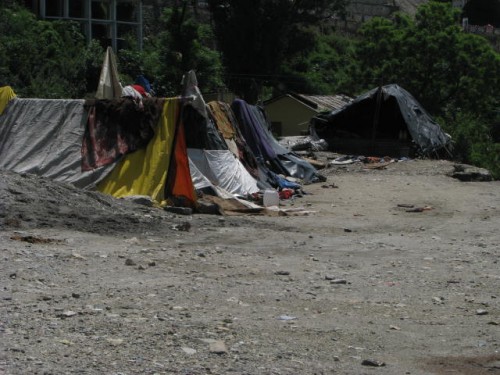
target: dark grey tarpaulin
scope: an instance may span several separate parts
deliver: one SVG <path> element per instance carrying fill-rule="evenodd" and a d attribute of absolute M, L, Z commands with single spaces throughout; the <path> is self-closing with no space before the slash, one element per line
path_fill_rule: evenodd
<path fill-rule="evenodd" d="M 335 138 L 352 138 L 382 140 L 404 140 L 408 137 L 414 144 L 418 151 L 424 154 L 430 154 L 450 145 L 451 139 L 431 117 L 411 94 L 396 84 L 392 84 L 373 89 L 358 97 L 343 108 L 327 113 L 316 116 L 311 120 L 311 133 L 327 140 Z"/>
<path fill-rule="evenodd" d="M 16 98 L 10 101 L 5 111 L 0 117 L 0 169 L 10 170 L 19 173 L 28 173 L 40 175 L 57 181 L 70 183 L 80 188 L 87 188 L 91 189 L 114 168 L 115 162 L 91 171 L 82 171 L 82 140 L 88 115 L 84 105 L 85 100 Z"/>

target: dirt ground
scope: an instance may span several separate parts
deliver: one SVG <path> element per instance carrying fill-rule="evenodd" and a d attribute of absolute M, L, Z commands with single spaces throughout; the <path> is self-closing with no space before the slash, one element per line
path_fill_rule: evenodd
<path fill-rule="evenodd" d="M 326 182 L 304 186 L 305 196 L 282 202 L 282 209 L 296 208 L 286 216 L 252 216 L 178 215 L 31 176 L 0 172 L 0 374 L 385 374 L 500 374 L 500 182 L 462 182 L 448 176 L 454 165 L 447 161 L 412 160 L 390 164 L 383 169 L 365 169 L 360 163 L 324 168 Z"/>

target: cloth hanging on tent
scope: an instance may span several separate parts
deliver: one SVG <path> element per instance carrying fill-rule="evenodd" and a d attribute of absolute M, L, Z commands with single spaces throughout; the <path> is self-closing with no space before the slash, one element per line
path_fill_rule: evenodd
<path fill-rule="evenodd" d="M 176 121 L 175 132 L 173 140 L 173 152 L 169 164 L 165 188 L 165 198 L 170 205 L 177 206 L 196 208 L 196 203 L 197 199 L 195 190 L 191 176 L 189 165 L 189 160 L 187 152 L 186 139 L 184 124 L 180 116 L 178 116 Z"/>
<path fill-rule="evenodd" d="M 152 94 L 153 94 L 151 85 L 148 79 L 143 76 L 144 75 L 139 75 L 135 80 L 135 85 L 138 85 L 142 87 L 147 95 L 143 94 L 143 96 L 152 96 Z"/>
<path fill-rule="evenodd" d="M 155 135 L 145 149 L 138 150 L 125 156 L 114 169 L 97 187 L 99 191 L 119 198 L 132 195 L 147 195 L 159 204 L 171 196 L 183 196 L 190 206 L 195 206 L 196 198 L 190 176 L 187 155 L 183 138 L 183 133 L 179 119 L 181 100 L 177 98 L 166 99 Z M 168 184 L 167 176 L 172 178 Z"/>
<path fill-rule="evenodd" d="M 2 114 L 9 101 L 16 97 L 16 95 L 12 88 L 9 86 L 3 86 L 5 87 L 0 87 L 0 115 Z"/>
<path fill-rule="evenodd" d="M 209 113 L 213 118 L 216 125 L 219 130 L 223 135 L 226 142 L 230 141 L 236 146 L 236 150 L 228 144 L 228 147 L 235 155 L 254 178 L 259 178 L 258 164 L 255 157 L 241 133 L 235 116 L 229 104 L 222 102 L 212 101 L 207 104 Z"/>
<path fill-rule="evenodd" d="M 144 106 L 142 110 L 138 108 L 132 100 L 126 98 L 115 100 L 102 100 L 90 101 L 85 104 L 89 113 L 87 125 L 82 144 L 82 170 L 85 171 L 97 168 L 115 161 L 123 155 L 146 146 L 154 135 L 154 129 L 157 124 L 163 108 L 163 99 L 150 99 L 144 100 Z"/>
<path fill-rule="evenodd" d="M 233 102 L 231 107 L 236 115 L 241 130 L 244 136 L 257 159 L 261 160 L 269 166 L 275 173 L 302 179 L 307 183 L 325 181 L 325 177 L 320 175 L 312 165 L 295 154 L 289 151 L 278 143 L 269 129 L 269 124 L 262 108 L 255 106 L 251 106 L 242 100 L 238 99 Z"/>
<path fill-rule="evenodd" d="M 225 139 L 234 139 L 236 135 L 235 129 L 231 123 L 228 113 L 227 108 L 222 105 L 221 103 L 217 102 L 209 102 L 207 105 L 209 110 L 215 121 L 219 130 L 222 134 Z"/>

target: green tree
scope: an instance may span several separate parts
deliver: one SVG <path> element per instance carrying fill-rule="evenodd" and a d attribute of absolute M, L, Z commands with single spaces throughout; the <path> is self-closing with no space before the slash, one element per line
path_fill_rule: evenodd
<path fill-rule="evenodd" d="M 311 33 L 310 43 L 312 47 L 302 53 L 298 53 L 284 60 L 280 68 L 278 82 L 281 85 L 278 87 L 279 91 L 292 91 L 309 94 L 322 94 L 326 95 L 339 92 L 351 92 L 349 73 L 352 64 L 353 54 L 353 43 L 348 39 L 334 33 L 324 34 L 320 33 L 313 27 Z"/>
<path fill-rule="evenodd" d="M 458 23 L 458 12 L 447 2 L 430 1 L 418 8 L 415 19 L 411 19 L 407 16 L 399 15 L 392 20 L 376 18 L 368 22 L 362 27 L 356 49 L 356 58 L 361 79 L 357 85 L 359 91 L 368 89 L 381 84 L 397 83 L 412 93 L 431 114 L 440 117 L 443 127 L 452 135 L 455 145 L 455 157 L 461 161 L 490 168 L 497 178 L 500 178 L 500 172 L 498 165 L 500 147 L 495 143 L 492 136 L 495 115 L 500 107 L 500 56 L 484 37 L 463 32 Z"/>
<path fill-rule="evenodd" d="M 308 26 L 322 22 L 336 12 L 343 10 L 346 2 L 342 0 L 329 1 L 297 0 L 241 0 L 237 1 L 225 0 L 211 0 L 209 3 L 213 16 L 218 44 L 226 70 L 226 82 L 230 88 L 250 103 L 256 102 L 263 85 L 268 84 L 276 85 L 285 84 L 294 78 L 282 73 L 282 66 L 285 60 L 292 60 L 296 56 L 304 56 L 315 47 L 315 34 L 311 32 Z M 285 71 L 293 69 L 293 61 Z"/>
<path fill-rule="evenodd" d="M 15 6 L 3 6 L 0 11 L 0 83 L 12 85 L 18 95 L 28 97 L 55 98 L 74 98 L 83 97 L 88 91 L 89 75 L 99 59 L 99 66 L 102 61 L 102 52 L 96 57 L 96 45 L 88 46 L 76 23 L 61 21 L 40 21 L 30 12 L 24 8 Z"/>
<path fill-rule="evenodd" d="M 357 46 L 356 59 L 363 73 L 357 89 L 368 89 L 381 84 L 398 83 L 413 94 L 431 113 L 439 114 L 448 107 L 474 111 L 489 111 L 498 101 L 498 89 L 500 82 L 500 58 L 485 38 L 463 32 L 458 23 L 458 11 L 451 7 L 449 3 L 431 1 L 419 7 L 414 21 L 405 15 L 397 15 L 394 20 L 376 18 L 366 23 L 360 31 L 361 37 Z"/>
<path fill-rule="evenodd" d="M 208 24 L 197 21 L 186 1 L 181 5 L 165 9 L 163 14 L 164 30 L 151 44 L 155 48 L 149 48 L 150 65 L 156 80 L 156 86 L 158 93 L 166 95 L 179 95 L 182 76 L 190 70 L 196 71 L 198 82 L 202 91 L 207 92 L 215 91 L 223 85 L 222 76 L 222 65 L 219 54 L 215 49 L 211 47 L 213 36 L 212 27 Z"/>

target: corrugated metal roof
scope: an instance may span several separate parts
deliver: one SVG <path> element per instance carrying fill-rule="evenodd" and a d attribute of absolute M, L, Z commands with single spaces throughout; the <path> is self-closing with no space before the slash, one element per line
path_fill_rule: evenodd
<path fill-rule="evenodd" d="M 325 111 L 329 111 L 342 108 L 354 99 L 344 94 L 332 95 L 311 95 L 297 94 L 293 94 L 297 99 L 306 102 L 312 103 L 316 110 L 320 112 Z"/>

